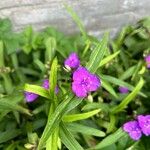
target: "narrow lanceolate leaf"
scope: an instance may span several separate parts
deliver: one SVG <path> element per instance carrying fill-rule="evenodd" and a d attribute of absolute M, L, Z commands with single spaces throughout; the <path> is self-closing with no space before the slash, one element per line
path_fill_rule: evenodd
<path fill-rule="evenodd" d="M 28 109 L 25 108 L 17 104 L 8 102 L 6 101 L 0 101 L 0 109 L 9 110 L 14 111 L 18 111 L 22 113 L 24 113 L 30 115 L 31 115 Z"/>
<path fill-rule="evenodd" d="M 0 41 L 0 67 L 4 67 L 4 54 L 3 43 L 4 42 Z"/>
<path fill-rule="evenodd" d="M 87 111 L 87 110 L 100 109 L 103 111 L 108 112 L 110 111 L 110 108 L 108 104 L 100 102 L 94 102 L 90 103 L 87 103 L 87 104 L 83 106 L 82 110 Z"/>
<path fill-rule="evenodd" d="M 24 91 L 31 92 L 39 95 L 48 99 L 50 98 L 49 95 L 49 94 L 48 90 L 47 90 L 42 87 L 35 85 L 25 84 Z"/>
<path fill-rule="evenodd" d="M 133 66 L 128 69 L 120 76 L 120 80 L 125 80 L 132 76 L 136 68 L 136 65 Z"/>
<path fill-rule="evenodd" d="M 99 130 L 100 129 L 97 129 L 84 125 L 77 123 L 69 123 L 71 124 L 67 125 L 67 127 L 70 131 L 74 132 L 78 132 L 86 135 L 90 135 L 100 137 L 104 137 L 105 135 L 105 133 L 104 132 Z"/>
<path fill-rule="evenodd" d="M 57 83 L 57 65 L 58 63 L 57 58 L 55 58 L 52 63 L 50 73 L 49 81 L 50 89 L 49 88 L 50 94 L 50 100 L 52 101 L 51 106 L 49 110 L 48 120 L 48 122 L 51 115 L 52 115 L 54 111 L 56 106 L 58 105 L 57 103 L 57 99 L 55 90 Z M 57 150 L 58 144 L 57 146 L 58 141 L 58 137 L 59 129 L 58 126 L 53 133 L 48 139 L 46 143 L 46 150 Z"/>
<path fill-rule="evenodd" d="M 74 12 L 72 8 L 65 4 L 66 5 L 64 5 L 66 9 L 73 19 L 78 26 L 80 30 L 80 31 L 82 34 L 85 40 L 86 38 L 87 40 L 87 34 L 83 25 L 80 19 L 76 13 Z"/>
<path fill-rule="evenodd" d="M 58 150 L 58 140 L 59 132 L 59 128 L 56 128 L 55 132 L 53 133 L 47 141 L 46 144 L 46 150 Z"/>
<path fill-rule="evenodd" d="M 67 99 L 66 99 L 61 103 L 60 103 L 54 112 L 49 118 L 43 133 L 41 138 L 39 142 L 38 149 L 39 150 L 41 150 L 44 146 L 46 143 L 48 139 L 59 125 L 60 122 L 63 116 L 63 114 L 64 116 L 66 112 L 67 113 L 66 107 L 67 109 L 68 104 L 72 102 L 71 100 L 73 99 L 73 96 L 71 96 Z"/>
<path fill-rule="evenodd" d="M 81 120 L 86 119 L 100 112 L 100 109 L 97 109 L 89 112 L 78 114 L 64 116 L 63 119 L 64 122 L 71 122 Z"/>
<path fill-rule="evenodd" d="M 115 107 L 112 111 L 113 114 L 117 113 L 123 110 L 128 104 L 129 103 L 133 100 L 134 100 L 135 96 L 136 96 L 143 86 L 144 84 L 144 80 L 141 78 L 134 90 L 122 101 L 119 105 Z"/>
<path fill-rule="evenodd" d="M 60 136 L 61 140 L 66 147 L 70 150 L 84 150 L 81 146 L 76 140 L 72 134 L 70 133 L 72 132 L 69 132 L 65 125 L 66 124 L 61 123 L 60 134 Z"/>
<path fill-rule="evenodd" d="M 103 59 L 102 60 L 99 65 L 99 67 L 101 67 L 109 62 L 117 56 L 120 52 L 121 51 L 119 51 L 115 52 L 115 53 L 110 55 Z"/>
<path fill-rule="evenodd" d="M 45 62 L 47 62 L 48 60 L 48 62 L 52 61 L 52 60 L 54 57 L 56 49 L 56 42 L 55 38 L 51 37 L 50 37 L 46 39 L 45 44 L 46 48 L 45 57 Z"/>
<path fill-rule="evenodd" d="M 55 58 L 52 63 L 50 74 L 49 80 L 50 84 L 49 82 L 50 86 L 50 98 L 53 99 L 55 98 L 53 97 L 57 94 L 55 94 L 55 89 L 57 85 L 57 68 L 58 62 L 57 58 Z"/>
<path fill-rule="evenodd" d="M 118 98 L 118 96 L 115 91 L 111 85 L 112 84 L 108 84 L 110 83 L 106 81 L 107 80 L 102 79 L 102 87 L 105 89 L 116 98 Z"/>
<path fill-rule="evenodd" d="M 106 147 L 111 145 L 112 144 L 116 142 L 122 137 L 126 135 L 126 134 L 121 128 L 119 129 L 114 133 L 110 135 L 105 138 L 98 144 L 94 147 L 89 150 L 99 150 Z"/>
<path fill-rule="evenodd" d="M 4 142 L 6 142 L 16 137 L 20 134 L 21 134 L 21 130 L 19 129 L 11 129 L 13 130 L 8 130 L 4 132 L 1 132 L 0 137 L 0 144 Z"/>
<path fill-rule="evenodd" d="M 100 41 L 92 52 L 90 57 L 89 62 L 88 61 L 86 68 L 87 66 L 88 70 L 92 72 L 93 73 L 95 73 L 98 68 L 99 68 L 99 64 L 100 64 L 107 50 L 108 37 L 108 33 L 105 33 L 105 34 L 102 40 Z"/>
<path fill-rule="evenodd" d="M 61 102 L 63 103 L 60 103 L 54 112 L 50 117 L 45 128 L 41 138 L 39 142 L 38 149 L 39 150 L 41 150 L 44 146 L 48 139 L 55 130 L 59 125 L 59 124 L 63 117 L 65 115 L 74 108 L 79 105 L 82 101 L 82 99 L 78 100 L 80 99 L 74 98 L 75 97 L 71 94 L 67 94 L 70 96 Z"/>
<path fill-rule="evenodd" d="M 123 86 L 128 88 L 128 89 L 132 91 L 133 89 L 134 91 L 134 86 L 133 86 L 130 84 L 120 79 L 107 75 L 105 75 L 99 74 L 99 75 L 103 81 L 104 80 L 105 80 L 109 82 L 114 84 L 115 85 Z M 140 92 L 138 94 L 144 97 L 146 97 L 146 95 L 144 93 Z"/>

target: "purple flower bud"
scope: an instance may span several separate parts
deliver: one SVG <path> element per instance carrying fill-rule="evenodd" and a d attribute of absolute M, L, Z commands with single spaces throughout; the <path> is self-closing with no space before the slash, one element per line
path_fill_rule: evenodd
<path fill-rule="evenodd" d="M 36 100 L 36 99 L 40 96 L 36 94 L 31 92 L 25 92 L 25 97 L 27 102 L 32 102 Z M 46 78 L 43 82 L 42 87 L 43 87 L 48 90 L 49 88 L 49 80 L 47 79 Z M 55 93 L 57 94 L 59 90 L 58 85 L 55 89 Z"/>
<path fill-rule="evenodd" d="M 46 78 L 43 82 L 42 87 L 46 88 L 44 89 L 49 89 L 49 80 L 47 79 Z"/>
<path fill-rule="evenodd" d="M 79 97 L 86 97 L 88 93 L 92 91 L 96 91 L 100 86 L 101 85 L 100 80 L 96 75 L 90 73 L 87 69 L 83 67 L 79 67 L 73 74 L 72 90 L 78 98 Z"/>
<path fill-rule="evenodd" d="M 42 87 L 46 88 L 44 89 L 49 89 L 49 80 L 47 79 L 46 78 L 43 82 Z M 56 86 L 55 91 L 56 95 L 57 94 L 59 90 L 58 86 Z"/>
<path fill-rule="evenodd" d="M 150 115 L 144 115 L 146 116 L 142 115 L 140 115 L 136 118 L 138 118 L 138 122 L 141 129 L 144 135 L 149 136 L 150 134 Z"/>
<path fill-rule="evenodd" d="M 145 61 L 148 69 L 150 69 L 150 55 L 148 55 L 145 57 Z"/>
<path fill-rule="evenodd" d="M 119 92 L 124 94 L 127 93 L 128 93 L 128 88 L 120 86 L 119 88 Z"/>
<path fill-rule="evenodd" d="M 65 60 L 64 64 L 66 68 L 70 67 L 70 68 L 74 69 L 79 67 L 80 63 L 80 61 L 78 55 L 75 53 L 71 53 L 67 59 Z"/>
<path fill-rule="evenodd" d="M 38 97 L 39 95 L 36 94 L 31 92 L 25 92 L 25 97 L 27 102 L 31 102 L 35 101 Z"/>
<path fill-rule="evenodd" d="M 137 121 L 130 121 L 128 122 L 123 125 L 123 130 L 128 133 L 130 137 L 134 140 L 135 140 L 135 141 L 140 139 L 142 135 L 142 132 L 140 127 Z"/>

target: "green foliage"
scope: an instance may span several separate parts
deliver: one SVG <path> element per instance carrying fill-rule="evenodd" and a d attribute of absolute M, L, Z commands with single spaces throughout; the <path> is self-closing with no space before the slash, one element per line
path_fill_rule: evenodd
<path fill-rule="evenodd" d="M 48 27 L 42 31 L 38 32 L 34 30 L 31 26 L 26 27 L 21 33 L 13 33 L 11 22 L 7 19 L 0 19 L 0 149 L 15 150 L 35 149 L 40 150 L 44 149 L 49 150 L 67 150 L 81 150 L 85 149 L 96 150 L 110 150 L 141 149 L 145 150 L 149 148 L 149 137 L 144 137 L 138 142 L 132 141 L 128 135 L 123 131 L 121 127 L 127 120 L 131 120 L 136 116 L 140 114 L 149 114 L 150 110 L 149 95 L 150 83 L 149 70 L 147 69 L 143 56 L 150 54 L 150 49 L 149 45 L 150 39 L 150 19 L 146 18 L 140 21 L 135 26 L 125 26 L 115 39 L 110 39 L 107 31 L 101 40 L 88 35 L 82 23 L 76 13 L 69 6 L 65 5 L 65 7 L 79 28 L 81 34 L 71 36 L 63 34 L 52 27 Z M 71 88 L 72 76 L 72 72 L 67 72 L 64 68 L 64 61 L 71 52 L 76 52 L 79 56 L 82 66 L 86 66 L 89 71 L 98 75 L 101 81 L 101 86 L 96 92 L 92 92 L 85 98 L 79 98 L 74 95 Z M 39 95 L 36 101 L 29 103 L 26 102 L 24 94 L 25 91 L 34 93 Z M 124 86 L 129 89 L 129 93 L 123 94 L 118 91 L 119 86 Z M 44 79 L 48 79 L 50 84 L 49 90 L 41 86 Z M 59 89 L 59 93 L 55 93 L 57 85 Z"/>
<path fill-rule="evenodd" d="M 64 122 L 71 122 L 81 120 L 86 119 L 100 112 L 100 110 L 98 109 L 96 110 L 94 110 L 89 112 L 83 113 L 72 115 L 66 115 L 63 119 Z"/>

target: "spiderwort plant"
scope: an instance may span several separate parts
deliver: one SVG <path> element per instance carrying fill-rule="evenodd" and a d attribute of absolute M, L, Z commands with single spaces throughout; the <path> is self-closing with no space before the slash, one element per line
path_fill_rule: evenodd
<path fill-rule="evenodd" d="M 93 149 L 98 150 L 107 148 L 124 149 L 133 149 L 142 146 L 145 150 L 149 149 L 150 145 L 148 141 L 150 133 L 149 128 L 149 91 L 150 87 L 148 83 L 150 83 L 149 72 L 142 70 L 144 60 L 149 66 L 149 60 L 142 57 L 143 50 L 149 50 L 149 45 L 146 46 L 149 41 L 149 34 L 143 37 L 143 33 L 148 31 L 149 27 L 145 29 L 148 22 L 144 23 L 144 27 L 139 25 L 135 27 L 124 28 L 117 38 L 117 40 L 108 40 L 108 34 L 105 34 L 102 40 L 97 39 L 87 35 L 81 22 L 77 23 L 84 37 L 80 35 L 71 38 L 49 27 L 45 31 L 34 32 L 31 27 L 26 29 L 21 38 L 14 38 L 16 34 L 11 35 L 12 31 L 8 30 L 4 31 L 3 30 L 10 27 L 8 21 L 0 22 L 0 31 L 0 37 L 11 36 L 1 39 L 0 45 L 0 117 L 1 121 L 0 136 L 1 149 L 9 149 L 13 147 L 15 149 L 30 149 L 62 150 L 66 149 L 73 150 Z M 131 117 L 136 114 L 141 114 L 133 121 L 125 122 Z M 70 73 L 64 72 L 63 66 L 69 68 Z M 127 85 L 120 90 L 116 89 L 120 85 Z M 3 68 L 9 67 L 11 71 L 3 71 Z M 69 53 L 71 49 L 76 49 L 76 53 Z M 93 101 L 83 100 L 90 96 Z M 23 44 L 19 45 L 19 40 L 24 39 Z M 26 84 L 25 82 L 34 82 L 35 85 Z M 43 80 L 40 86 L 35 84 Z M 75 13 L 73 13 L 73 17 L 77 21 Z M 25 84 L 25 88 L 22 88 L 21 84 Z M 25 93 L 26 103 L 24 103 L 24 95 Z M 125 123 L 121 129 L 121 122 Z M 127 94 L 118 94 L 118 91 Z M 28 103 L 37 100 L 37 103 Z M 59 94 L 57 86 L 59 84 Z M 40 96 L 44 98 L 38 100 Z M 68 53 L 69 57 L 65 57 Z M 49 76 L 49 79 L 45 78 Z"/>

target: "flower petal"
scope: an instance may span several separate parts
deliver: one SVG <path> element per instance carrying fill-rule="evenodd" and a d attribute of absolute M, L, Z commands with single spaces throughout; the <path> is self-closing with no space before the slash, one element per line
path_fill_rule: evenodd
<path fill-rule="evenodd" d="M 27 102 L 31 102 L 35 101 L 38 97 L 39 95 L 36 94 L 31 92 L 25 92 L 25 97 Z"/>
<path fill-rule="evenodd" d="M 90 72 L 85 68 L 83 67 L 79 67 L 75 72 L 74 70 L 73 76 L 73 80 L 76 81 L 80 82 L 85 78 L 87 78 Z"/>
<path fill-rule="evenodd" d="M 49 89 L 49 80 L 47 79 L 46 78 L 43 82 L 42 87 L 46 88 L 44 89 Z"/>
<path fill-rule="evenodd" d="M 75 94 L 76 96 L 82 98 L 87 96 L 87 92 L 86 89 L 76 82 L 73 82 L 72 85 L 72 90 Z"/>
<path fill-rule="evenodd" d="M 139 131 L 133 131 L 129 133 L 129 135 L 134 141 L 135 139 L 135 141 L 140 139 L 142 135 L 142 132 L 138 130 Z"/>
<path fill-rule="evenodd" d="M 93 74 L 90 74 L 89 77 L 89 86 L 87 86 L 88 91 L 96 91 L 100 86 L 101 85 L 100 80 L 101 79 L 97 78 L 99 77 Z"/>
<path fill-rule="evenodd" d="M 67 59 L 65 60 L 64 65 L 68 67 L 73 68 L 73 69 L 79 67 L 80 63 L 80 61 L 77 54 L 75 53 L 71 53 Z"/>
<path fill-rule="evenodd" d="M 140 115 L 136 118 L 138 118 L 138 122 L 141 129 L 144 135 L 149 136 L 150 134 L 150 115 L 144 115 L 146 116 L 142 115 Z"/>

